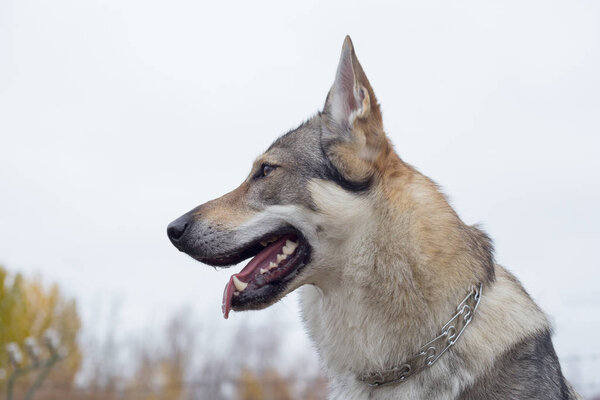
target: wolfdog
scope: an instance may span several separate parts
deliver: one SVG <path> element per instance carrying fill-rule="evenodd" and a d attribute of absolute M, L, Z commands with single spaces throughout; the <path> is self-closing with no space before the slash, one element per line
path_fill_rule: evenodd
<path fill-rule="evenodd" d="M 168 225 L 167 233 L 174 246 L 204 264 L 227 267 L 253 257 L 240 272 L 231 276 L 224 290 L 222 310 L 226 319 L 231 311 L 264 309 L 301 286 L 302 318 L 330 377 L 329 399 L 573 399 L 580 398 L 563 376 L 553 347 L 548 319 L 512 274 L 494 261 L 492 242 L 481 229 L 464 224 L 434 183 L 398 157 L 384 131 L 380 108 L 372 88 L 358 60 L 350 38 L 346 36 L 333 85 L 326 98 L 324 109 L 295 129 L 281 136 L 255 161 L 247 178 L 237 189 L 188 212 Z"/>

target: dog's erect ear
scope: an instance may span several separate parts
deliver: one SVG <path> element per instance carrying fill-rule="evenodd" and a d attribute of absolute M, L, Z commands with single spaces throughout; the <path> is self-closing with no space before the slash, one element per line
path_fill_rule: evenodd
<path fill-rule="evenodd" d="M 367 183 L 373 175 L 378 164 L 377 160 L 389 153 L 390 147 L 384 132 L 380 109 L 370 84 L 357 58 L 350 38 L 347 36 L 344 42 L 335 80 L 326 100 L 324 111 L 326 129 L 323 130 L 321 139 L 329 159 L 345 180 L 357 183 Z"/>
<path fill-rule="evenodd" d="M 378 104 L 373 91 L 367 78 L 356 56 L 352 42 L 349 36 L 346 36 L 344 42 L 338 67 L 334 83 L 327 97 L 324 111 L 329 117 L 331 121 L 337 124 L 341 127 L 352 127 L 357 120 L 377 119 L 381 122 L 381 117 Z"/>

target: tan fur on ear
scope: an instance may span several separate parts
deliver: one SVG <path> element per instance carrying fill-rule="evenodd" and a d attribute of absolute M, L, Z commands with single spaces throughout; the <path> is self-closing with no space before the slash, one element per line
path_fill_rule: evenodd
<path fill-rule="evenodd" d="M 358 83 L 358 88 L 359 94 L 358 98 L 362 98 L 361 106 L 360 111 L 353 115 L 354 119 L 364 119 L 368 117 L 370 113 L 370 97 L 368 92 L 366 88 Z"/>

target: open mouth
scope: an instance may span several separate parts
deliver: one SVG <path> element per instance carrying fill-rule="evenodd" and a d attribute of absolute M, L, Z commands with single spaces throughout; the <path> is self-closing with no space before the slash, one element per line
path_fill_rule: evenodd
<path fill-rule="evenodd" d="M 284 292 L 288 285 L 308 262 L 310 255 L 310 247 L 307 242 L 298 232 L 267 236 L 268 239 L 260 240 L 248 246 L 243 250 L 226 257 L 215 259 L 199 259 L 205 263 L 220 266 L 238 263 L 249 257 L 253 257 L 249 263 L 238 273 L 231 276 L 226 286 L 223 294 L 222 311 L 225 318 L 227 318 L 231 309 L 238 311 L 264 308 L 277 300 Z"/>

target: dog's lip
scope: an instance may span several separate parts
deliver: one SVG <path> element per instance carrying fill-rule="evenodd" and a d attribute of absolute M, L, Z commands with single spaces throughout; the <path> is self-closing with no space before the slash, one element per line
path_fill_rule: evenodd
<path fill-rule="evenodd" d="M 204 255 L 193 254 L 187 253 L 194 259 L 205 264 L 216 267 L 229 267 L 240 263 L 257 255 L 265 249 L 261 242 L 269 241 L 273 238 L 278 238 L 288 234 L 294 234 L 300 237 L 300 233 L 291 225 L 287 225 L 272 231 L 241 245 L 234 249 L 229 251 L 225 254 L 208 257 Z"/>
<path fill-rule="evenodd" d="M 308 261 L 310 253 L 310 247 L 308 243 L 301 235 L 291 234 L 286 234 L 260 252 L 237 274 L 231 276 L 224 290 L 223 297 L 222 310 L 225 318 L 227 318 L 231 309 L 237 310 L 257 309 L 264 308 L 271 304 L 284 292 L 291 280 L 295 278 L 300 270 Z M 292 253 L 271 269 L 267 267 L 272 262 L 282 253 L 283 246 L 287 247 L 290 242 L 298 243 Z"/>

